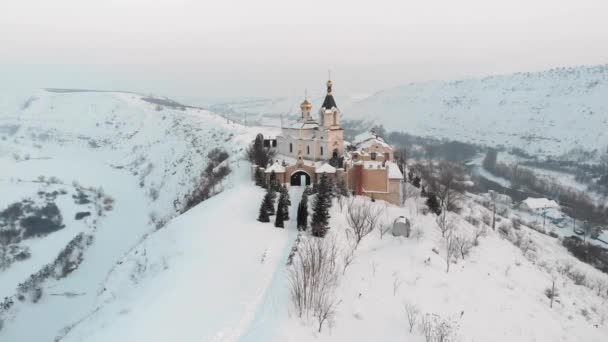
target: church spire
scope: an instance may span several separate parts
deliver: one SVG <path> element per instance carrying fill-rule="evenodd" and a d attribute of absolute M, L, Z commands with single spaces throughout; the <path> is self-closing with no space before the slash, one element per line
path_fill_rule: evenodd
<path fill-rule="evenodd" d="M 332 95 L 332 90 L 333 82 L 331 80 L 331 72 L 332 71 L 328 70 L 328 80 L 326 84 L 327 86 L 327 95 Z"/>

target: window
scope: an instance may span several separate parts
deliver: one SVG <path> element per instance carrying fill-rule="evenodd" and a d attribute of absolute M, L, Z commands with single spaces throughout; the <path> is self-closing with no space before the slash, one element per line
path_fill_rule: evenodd
<path fill-rule="evenodd" d="M 376 152 L 372 152 L 371 155 L 371 160 L 376 160 L 377 154 Z"/>
<path fill-rule="evenodd" d="M 320 147 L 320 155 L 323 155 L 323 147 Z"/>
<path fill-rule="evenodd" d="M 307 146 L 307 154 L 310 155 L 310 146 Z"/>
<path fill-rule="evenodd" d="M 292 153 L 293 151 L 293 146 L 291 142 L 289 145 L 289 152 Z"/>
<path fill-rule="evenodd" d="M 384 153 L 384 161 L 386 161 L 390 160 L 390 156 L 389 153 Z"/>

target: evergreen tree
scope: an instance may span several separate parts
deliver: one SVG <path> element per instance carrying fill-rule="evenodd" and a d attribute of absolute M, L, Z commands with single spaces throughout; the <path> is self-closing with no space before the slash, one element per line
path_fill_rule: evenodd
<path fill-rule="evenodd" d="M 284 184 L 281 188 L 281 193 L 284 194 L 286 201 L 287 206 L 291 206 L 291 202 L 289 194 L 289 192 L 286 185 Z"/>
<path fill-rule="evenodd" d="M 339 196 L 349 197 L 350 193 L 349 192 L 345 181 L 343 180 L 345 179 L 340 179 L 337 184 L 337 192 Z"/>
<path fill-rule="evenodd" d="M 274 213 L 274 206 L 270 191 L 267 191 L 263 199 L 260 209 L 258 219 L 258 221 L 263 222 L 270 222 L 269 218 L 270 212 Z"/>
<path fill-rule="evenodd" d="M 328 221 L 330 217 L 329 213 L 329 209 L 331 206 L 331 184 L 326 174 L 322 174 L 318 187 L 316 198 L 314 204 L 314 211 L 311 223 L 312 231 L 312 235 L 318 237 L 324 237 L 326 234 L 328 229 Z"/>
<path fill-rule="evenodd" d="M 414 187 L 419 188 L 420 188 L 421 184 L 421 178 L 418 176 L 414 176 L 414 178 L 411 178 L 411 182 Z"/>
<path fill-rule="evenodd" d="M 281 193 L 281 195 L 278 202 L 277 214 L 276 214 L 274 226 L 278 228 L 284 228 L 284 217 L 283 213 L 285 210 L 286 204 L 285 206 L 284 197 Z"/>
<path fill-rule="evenodd" d="M 429 209 L 437 215 L 440 215 L 442 210 L 436 194 L 432 192 L 428 192 L 428 197 L 426 203 Z"/>
<path fill-rule="evenodd" d="M 308 194 L 306 190 L 303 193 L 301 200 L 298 206 L 297 217 L 297 228 L 299 231 L 303 231 L 307 229 L 308 223 Z"/>
<path fill-rule="evenodd" d="M 286 191 L 281 191 L 278 202 L 277 216 L 282 216 L 282 220 L 284 221 L 289 220 L 289 205 L 288 192 Z"/>
<path fill-rule="evenodd" d="M 266 184 L 265 175 L 263 171 L 258 167 L 256 167 L 255 176 L 255 184 L 264 188 L 266 188 Z"/>
<path fill-rule="evenodd" d="M 269 187 L 273 189 L 274 192 L 279 191 L 281 190 L 281 186 L 280 183 L 277 178 L 275 171 L 271 171 L 269 179 Z"/>

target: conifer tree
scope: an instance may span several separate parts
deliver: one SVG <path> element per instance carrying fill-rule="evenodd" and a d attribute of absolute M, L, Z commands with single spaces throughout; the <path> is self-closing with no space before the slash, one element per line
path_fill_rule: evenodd
<path fill-rule="evenodd" d="M 289 194 L 289 190 L 287 188 L 285 184 L 281 187 L 281 192 L 283 193 L 285 197 L 286 203 L 287 206 L 291 206 L 291 202 Z"/>
<path fill-rule="evenodd" d="M 256 167 L 255 176 L 255 182 L 257 186 L 262 186 L 260 187 L 266 188 L 266 184 L 265 175 L 263 171 L 258 167 Z"/>
<path fill-rule="evenodd" d="M 301 200 L 298 206 L 297 217 L 297 228 L 299 231 L 303 231 L 307 229 L 308 223 L 308 191 L 304 190 Z"/>
<path fill-rule="evenodd" d="M 432 192 L 428 192 L 428 197 L 426 203 L 430 210 L 436 214 L 436 215 L 440 215 L 442 210 L 436 194 Z"/>
<path fill-rule="evenodd" d="M 311 224 L 312 230 L 312 235 L 318 237 L 323 237 L 326 235 L 328 228 L 328 222 L 330 217 L 329 213 L 329 209 L 331 206 L 331 184 L 326 174 L 322 174 L 319 184 L 317 188 L 318 189 L 314 205 L 314 211 Z"/>
<path fill-rule="evenodd" d="M 271 171 L 269 179 L 269 187 L 271 187 L 275 192 L 280 190 L 281 187 L 276 175 L 275 170 Z"/>
<path fill-rule="evenodd" d="M 341 179 L 337 184 L 337 191 L 339 196 L 342 196 L 347 197 L 350 195 L 344 179 Z"/>
<path fill-rule="evenodd" d="M 258 219 L 258 221 L 263 222 L 270 222 L 269 217 L 270 213 L 275 211 L 274 210 L 274 206 L 270 191 L 267 191 L 263 199 L 260 209 Z"/>
<path fill-rule="evenodd" d="M 284 228 L 284 213 L 286 205 L 285 206 L 284 197 L 282 193 L 281 195 L 278 202 L 277 214 L 276 214 L 274 226 L 278 228 Z"/>
<path fill-rule="evenodd" d="M 284 221 L 289 220 L 288 192 L 286 191 L 281 191 L 278 202 L 277 216 L 282 216 L 283 220 Z"/>

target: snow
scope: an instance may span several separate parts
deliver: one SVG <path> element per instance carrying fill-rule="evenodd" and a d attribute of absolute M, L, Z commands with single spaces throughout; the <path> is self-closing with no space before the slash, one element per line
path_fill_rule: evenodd
<path fill-rule="evenodd" d="M 104 302 L 97 296 L 103 292 L 104 285 L 122 258 L 138 248 L 143 240 L 176 214 L 175 207 L 192 188 L 197 177 L 205 169 L 207 152 L 217 146 L 229 151 L 231 166 L 260 129 L 251 130 L 211 113 L 194 108 L 182 110 L 165 107 L 161 111 L 135 94 L 106 92 L 56 93 L 36 91 L 32 93 L 13 94 L 0 100 L 0 126 L 17 129 L 0 129 L 2 140 L 0 148 L 0 211 L 12 203 L 27 198 L 36 198 L 39 190 L 65 189 L 68 194 L 57 197 L 56 202 L 64 218 L 65 228 L 41 238 L 24 240 L 22 244 L 30 248 L 32 256 L 27 260 L 13 263 L 8 269 L 0 272 L 0 298 L 16 295 L 16 285 L 52 261 L 73 237 L 82 232 L 93 237 L 93 244 L 84 250 L 83 260 L 77 269 L 65 278 L 45 280 L 42 284 L 43 296 L 38 303 L 18 302 L 7 312 L 0 314 L 3 326 L 0 332 L 0 341 L 45 341 L 64 334 L 64 330 L 102 307 Z M 97 215 L 95 208 L 76 205 L 71 197 L 77 184 L 103 192 L 114 199 L 113 209 Z M 60 183 L 48 185 L 38 181 L 39 176 L 56 177 Z M 93 215 L 77 222 L 74 218 L 76 211 L 91 211 Z M 32 322 L 37 322 L 36 329 L 31 329 Z"/>
<path fill-rule="evenodd" d="M 259 317 L 272 316 L 258 311 L 280 294 L 272 292 L 281 276 L 277 270 L 282 269 L 297 231 L 291 225 L 285 229 L 274 228 L 271 223 L 259 223 L 255 219 L 264 190 L 249 183 L 246 164 L 242 163 L 235 174 L 232 187 L 173 220 L 167 227 L 150 235 L 133 251 L 124 257 L 104 285 L 105 291 L 97 300 L 104 306 L 74 328 L 62 341 L 109 341 L 120 335 L 121 340 L 142 341 L 167 341 L 179 336 L 181 341 L 235 341 L 242 335 L 264 333 L 265 322 Z M 286 311 L 283 305 L 272 309 Z M 144 269 L 140 274 L 134 273 L 139 269 Z"/>
<path fill-rule="evenodd" d="M 533 210 L 542 209 L 559 208 L 559 204 L 553 200 L 551 200 L 544 198 L 531 198 L 529 197 L 522 201 L 523 206 L 524 205 L 528 208 Z"/>
<path fill-rule="evenodd" d="M 314 171 L 318 174 L 328 173 L 332 174 L 336 172 L 336 168 L 327 163 L 325 163 L 320 166 L 321 167 L 316 168 L 316 171 Z"/>
<path fill-rule="evenodd" d="M 365 99 L 342 105 L 345 119 L 362 120 L 389 128 L 394 131 L 402 131 L 415 135 L 464 141 L 491 146 L 501 145 L 520 148 L 530 153 L 538 153 L 550 155 L 560 155 L 577 147 L 590 151 L 597 149 L 604 150 L 608 143 L 608 135 L 605 128 L 608 123 L 608 106 L 605 95 L 608 91 L 608 65 L 585 67 L 563 68 L 534 73 L 522 73 L 473 79 L 413 83 L 381 91 Z"/>
<path fill-rule="evenodd" d="M 276 173 L 285 173 L 285 167 L 283 167 L 280 163 L 276 162 L 273 164 L 265 170 L 265 173 L 272 173 L 273 171 Z"/>
<path fill-rule="evenodd" d="M 388 168 L 388 175 L 389 179 L 402 179 L 404 178 L 402 173 L 397 164 L 396 164 L 392 162 L 387 162 L 386 164 Z"/>

